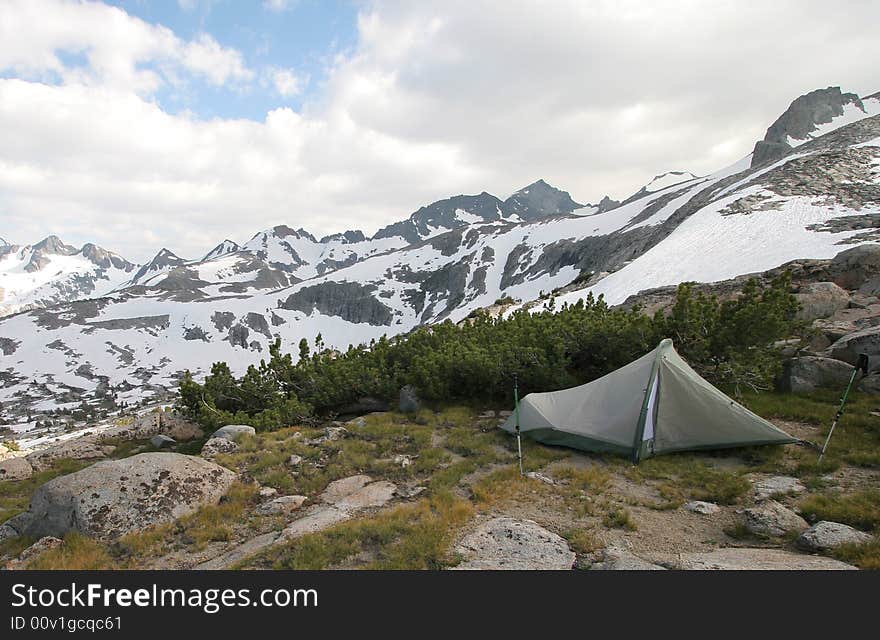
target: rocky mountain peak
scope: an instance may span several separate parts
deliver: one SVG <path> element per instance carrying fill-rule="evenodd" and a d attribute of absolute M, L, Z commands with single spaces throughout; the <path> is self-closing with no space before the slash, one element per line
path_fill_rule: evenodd
<path fill-rule="evenodd" d="M 128 272 L 134 269 L 135 265 L 129 262 L 123 258 L 92 243 L 88 243 L 82 246 L 80 253 L 91 262 L 103 268 L 108 269 L 112 267 Z"/>
<path fill-rule="evenodd" d="M 49 235 L 41 241 L 32 246 L 34 252 L 39 252 L 43 254 L 71 255 L 77 252 L 77 248 L 65 244 L 57 235 Z"/>
<path fill-rule="evenodd" d="M 842 92 L 840 87 L 834 86 L 823 89 L 814 90 L 795 99 L 784 113 L 768 128 L 764 139 L 756 143 L 753 155 L 752 166 L 770 163 L 782 158 L 795 147 L 813 138 L 833 130 L 837 126 L 831 126 L 833 121 L 840 121 L 839 126 L 875 114 L 866 109 L 865 100 L 875 101 L 880 94 L 872 94 L 863 100 L 856 94 Z M 880 113 L 880 100 L 878 100 L 877 113 Z"/>
<path fill-rule="evenodd" d="M 225 239 L 204 256 L 203 261 L 214 259 L 240 250 L 241 247 L 235 242 L 229 239 Z"/>
<path fill-rule="evenodd" d="M 320 244 L 326 244 L 330 242 L 340 242 L 344 244 L 352 244 L 360 242 L 364 242 L 366 238 L 362 231 L 358 230 L 348 230 L 344 232 L 327 235 L 320 239 Z"/>
<path fill-rule="evenodd" d="M 31 257 L 28 263 L 24 268 L 26 272 L 32 273 L 40 270 L 49 264 L 51 255 L 68 256 L 77 253 L 77 248 L 65 244 L 55 235 L 51 235 L 31 247 L 32 251 Z"/>
<path fill-rule="evenodd" d="M 477 195 L 459 195 L 438 201 L 420 208 L 407 219 L 380 229 L 372 239 L 390 238 L 397 236 L 402 238 L 412 245 L 433 235 L 475 223 L 496 221 L 502 218 L 503 203 L 495 196 L 484 191 Z"/>
<path fill-rule="evenodd" d="M 611 199 L 607 194 L 600 201 L 597 206 L 598 210 L 597 213 L 603 213 L 611 210 L 616 208 L 621 205 L 620 201 L 615 200 Z"/>
<path fill-rule="evenodd" d="M 555 215 L 564 215 L 585 206 L 574 201 L 568 192 L 557 189 L 540 178 L 535 182 L 523 188 L 512 195 L 503 203 L 505 216 L 516 216 L 525 221 L 532 221 Z"/>

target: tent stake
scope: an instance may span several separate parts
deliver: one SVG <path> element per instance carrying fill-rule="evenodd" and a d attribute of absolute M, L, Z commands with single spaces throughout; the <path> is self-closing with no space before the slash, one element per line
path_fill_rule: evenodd
<path fill-rule="evenodd" d="M 868 372 L 868 356 L 865 354 L 859 354 L 857 363 L 852 373 L 851 377 L 843 395 L 838 409 L 834 417 L 828 434 L 820 453 L 817 464 L 821 463 L 831 439 L 832 435 L 844 412 L 844 408 L 857 375 L 861 370 L 866 376 Z"/>
<path fill-rule="evenodd" d="M 515 428 L 517 441 L 518 457 L 519 469 L 521 476 L 524 475 L 521 441 L 521 436 L 519 414 L 518 391 L 518 375 L 514 373 L 514 384 L 515 406 Z"/>

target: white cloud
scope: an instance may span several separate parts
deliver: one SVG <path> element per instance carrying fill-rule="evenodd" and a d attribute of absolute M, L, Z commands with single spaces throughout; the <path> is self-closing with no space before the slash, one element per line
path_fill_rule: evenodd
<path fill-rule="evenodd" d="M 152 94 L 164 83 L 180 81 L 179 72 L 184 71 L 203 77 L 212 84 L 248 81 L 254 74 L 245 67 L 240 51 L 222 46 L 208 34 L 201 34 L 189 43 L 179 38 L 168 28 L 150 24 L 128 14 L 121 9 L 96 2 L 73 2 L 69 0 L 7 0 L 0 25 L 0 69 L 11 70 L 27 78 L 45 80 L 59 78 L 67 84 L 85 84 L 130 90 L 142 94 Z M 65 57 L 82 57 L 86 65 L 65 64 Z"/>
<path fill-rule="evenodd" d="M 267 77 L 272 86 L 279 95 L 283 97 L 291 97 L 301 94 L 305 85 L 308 81 L 308 78 L 304 78 L 297 74 L 291 69 L 273 68 L 267 69 Z"/>
<path fill-rule="evenodd" d="M 880 90 L 876 69 L 880 43 L 874 32 L 880 13 L 876 3 L 854 1 L 831 13 L 817 0 L 789 0 L 763 4 L 675 2 L 503 2 L 386 3 L 365 5 L 358 20 L 359 42 L 351 53 L 336 57 L 320 92 L 308 98 L 300 113 L 286 107 L 271 111 L 261 122 L 165 113 L 151 98 L 156 88 L 193 72 L 216 84 L 248 83 L 255 76 L 236 51 L 222 47 L 207 34 L 187 43 L 172 32 L 100 4 L 31 0 L 6 3 L 0 23 L 0 69 L 12 69 L 19 79 L 0 79 L 0 207 L 4 239 L 26 243 L 56 232 L 69 242 L 95 241 L 139 261 L 163 244 L 184 255 L 199 256 L 225 236 L 240 241 L 273 224 L 303 225 L 318 234 L 358 227 L 370 232 L 440 197 L 488 190 L 502 197 L 541 176 L 582 201 L 596 201 L 606 193 L 622 198 L 670 167 L 706 174 L 743 156 L 796 95 L 832 84 L 865 94 Z M 290 69 L 287 83 L 260 69 L 258 81 L 283 94 L 306 82 Z M 85 64 L 74 65 L 57 51 L 84 56 Z"/>
<path fill-rule="evenodd" d="M 295 0 L 264 0 L 263 5 L 267 10 L 274 12 L 281 12 L 285 11 L 292 6 L 295 2 Z"/>
<path fill-rule="evenodd" d="M 181 50 L 181 62 L 190 71 L 203 74 L 210 82 L 216 85 L 223 85 L 232 80 L 247 81 L 253 78 L 254 74 L 244 64 L 241 53 L 236 50 L 222 47 L 216 40 L 209 35 L 202 33 L 195 40 L 185 44 Z"/>

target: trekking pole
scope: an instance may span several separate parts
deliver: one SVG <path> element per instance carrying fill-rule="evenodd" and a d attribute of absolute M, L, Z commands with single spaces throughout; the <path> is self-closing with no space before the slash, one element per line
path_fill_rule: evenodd
<path fill-rule="evenodd" d="M 523 462 L 521 442 L 521 436 L 518 401 L 518 375 L 514 373 L 514 385 L 515 407 L 515 429 L 517 442 L 519 469 L 521 476 L 524 475 L 523 466 Z"/>
<path fill-rule="evenodd" d="M 861 370 L 866 376 L 868 372 L 868 356 L 865 354 L 859 354 L 857 363 L 852 373 L 851 377 L 843 395 L 838 409 L 834 417 L 827 437 L 821 450 L 818 460 L 818 464 L 820 464 L 828 446 L 833 433 L 843 414 L 845 405 L 854 382 L 857 375 Z"/>

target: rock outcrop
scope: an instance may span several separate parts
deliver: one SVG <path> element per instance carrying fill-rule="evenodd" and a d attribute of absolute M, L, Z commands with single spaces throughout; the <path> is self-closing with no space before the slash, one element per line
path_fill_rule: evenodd
<path fill-rule="evenodd" d="M 787 571 L 798 570 L 858 570 L 854 566 L 829 558 L 795 553 L 777 549 L 755 548 L 721 548 L 713 551 L 681 554 L 675 568 L 690 570 L 781 570 Z"/>
<path fill-rule="evenodd" d="M 744 525 L 749 532 L 760 537 L 780 537 L 792 532 L 799 532 L 809 527 L 805 520 L 783 505 L 773 500 L 766 500 L 756 506 L 743 510 L 743 519 Z"/>
<path fill-rule="evenodd" d="M 827 552 L 847 544 L 865 544 L 872 539 L 870 535 L 855 529 L 847 525 L 835 522 L 825 521 L 820 521 L 805 531 L 797 538 L 796 543 L 798 547 L 810 552 Z"/>
<path fill-rule="evenodd" d="M 508 517 L 499 517 L 484 523 L 459 543 L 457 550 L 465 559 L 456 569 L 465 570 L 567 570 L 572 568 L 576 558 L 575 554 L 564 539 L 530 520 L 519 520 Z"/>
<path fill-rule="evenodd" d="M 195 511 L 202 505 L 216 504 L 237 477 L 233 472 L 199 458 L 175 453 L 145 453 L 123 459 L 99 462 L 80 471 L 53 479 L 38 489 L 33 496 L 29 511 L 16 518 L 13 524 L 19 534 L 35 537 L 50 536 L 62 537 L 70 531 L 76 531 L 91 537 L 108 540 L 158 524 L 169 522 Z"/>

